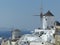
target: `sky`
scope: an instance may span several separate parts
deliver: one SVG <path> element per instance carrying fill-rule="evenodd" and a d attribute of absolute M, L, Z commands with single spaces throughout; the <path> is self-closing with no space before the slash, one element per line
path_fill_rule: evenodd
<path fill-rule="evenodd" d="M 39 15 L 41 10 L 40 11 L 41 4 L 41 0 L 0 0 L 0 28 L 14 28 L 25 29 L 32 30 L 36 28 L 41 27 L 40 18 L 37 16 L 33 16 L 35 15 Z M 60 21 L 60 0 L 43 0 L 43 13 L 46 13 L 49 9 L 55 16 L 55 20 L 56 20 Z"/>

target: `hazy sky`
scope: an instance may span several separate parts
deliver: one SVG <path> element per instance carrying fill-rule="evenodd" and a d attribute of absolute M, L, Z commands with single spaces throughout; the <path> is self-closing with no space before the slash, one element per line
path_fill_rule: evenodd
<path fill-rule="evenodd" d="M 40 14 L 40 10 L 41 2 L 40 4 L 41 0 L 0 0 L 0 27 L 13 28 L 11 27 L 18 28 L 22 28 L 20 29 L 24 28 L 28 29 L 32 29 L 40 27 L 40 18 L 32 15 L 39 15 Z M 56 20 L 60 21 L 60 0 L 43 0 L 43 11 L 44 13 L 48 11 L 49 9 L 55 16 Z"/>

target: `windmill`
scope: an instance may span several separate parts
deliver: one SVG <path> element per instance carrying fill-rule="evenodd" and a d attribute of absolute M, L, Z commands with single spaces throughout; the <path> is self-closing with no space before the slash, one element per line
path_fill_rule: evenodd
<path fill-rule="evenodd" d="M 43 12 L 43 0 L 41 0 L 40 12 L 40 15 L 33 15 L 35 16 L 39 16 L 41 21 L 41 26 L 42 26 L 42 22 Z M 41 27 L 41 28 L 42 28 L 42 27 Z"/>

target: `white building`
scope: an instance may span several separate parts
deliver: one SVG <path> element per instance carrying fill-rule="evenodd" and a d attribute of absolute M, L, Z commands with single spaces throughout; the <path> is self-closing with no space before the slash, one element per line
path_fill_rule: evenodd
<path fill-rule="evenodd" d="M 17 39 L 21 37 L 21 33 L 19 29 L 16 29 L 12 31 L 12 40 L 15 39 Z"/>
<path fill-rule="evenodd" d="M 55 19 L 53 14 L 49 11 L 45 14 L 44 14 L 42 18 L 43 18 L 43 29 L 45 29 L 50 28 L 48 29 L 54 28 L 55 24 Z"/>
<path fill-rule="evenodd" d="M 2 40 L 1 45 L 11 45 L 11 44 L 10 40 Z"/>
<path fill-rule="evenodd" d="M 29 34 L 25 34 L 27 35 L 23 35 L 20 39 L 19 38 L 18 45 L 30 45 L 30 42 L 40 42 L 41 41 L 39 37 L 35 35 Z"/>
<path fill-rule="evenodd" d="M 41 41 L 49 43 L 52 43 L 54 45 L 55 43 L 55 29 L 56 31 L 55 27 L 55 23 L 54 16 L 49 10 L 46 14 L 42 15 L 42 23 L 43 21 L 42 25 L 43 24 L 41 29 L 35 29 L 33 34 L 41 38 Z"/>
<path fill-rule="evenodd" d="M 30 42 L 30 45 L 54 45 L 52 43 L 44 42 L 45 43 L 39 42 Z"/>
<path fill-rule="evenodd" d="M 16 29 L 17 30 L 12 31 L 12 39 L 10 40 L 11 42 L 10 41 L 11 45 L 55 45 L 55 29 L 56 31 L 55 26 L 55 22 L 53 14 L 52 14 L 49 10 L 46 14 L 42 15 L 42 19 L 43 23 L 42 24 L 42 28 L 40 29 L 36 29 L 35 28 L 34 33 L 30 34 L 27 34 L 23 35 L 20 39 L 21 34 L 20 36 L 20 31 Z M 2 45 L 5 44 L 3 41 Z M 9 44 L 9 43 L 8 42 L 8 44 Z"/>
<path fill-rule="evenodd" d="M 54 45 L 55 43 L 55 22 L 53 14 L 52 14 L 49 10 L 46 14 L 42 15 L 42 19 L 43 23 L 42 24 L 42 28 L 40 29 L 35 29 L 34 32 L 35 33 L 23 35 L 19 40 L 18 43 L 18 45 Z"/>
<path fill-rule="evenodd" d="M 18 39 L 13 39 L 15 40 L 11 40 L 11 45 L 17 45 L 17 43 Z"/>

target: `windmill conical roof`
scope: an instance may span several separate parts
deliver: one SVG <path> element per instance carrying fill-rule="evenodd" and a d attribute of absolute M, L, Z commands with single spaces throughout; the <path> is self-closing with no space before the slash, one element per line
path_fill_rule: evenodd
<path fill-rule="evenodd" d="M 48 12 L 43 15 L 45 16 L 54 16 L 49 10 Z"/>

